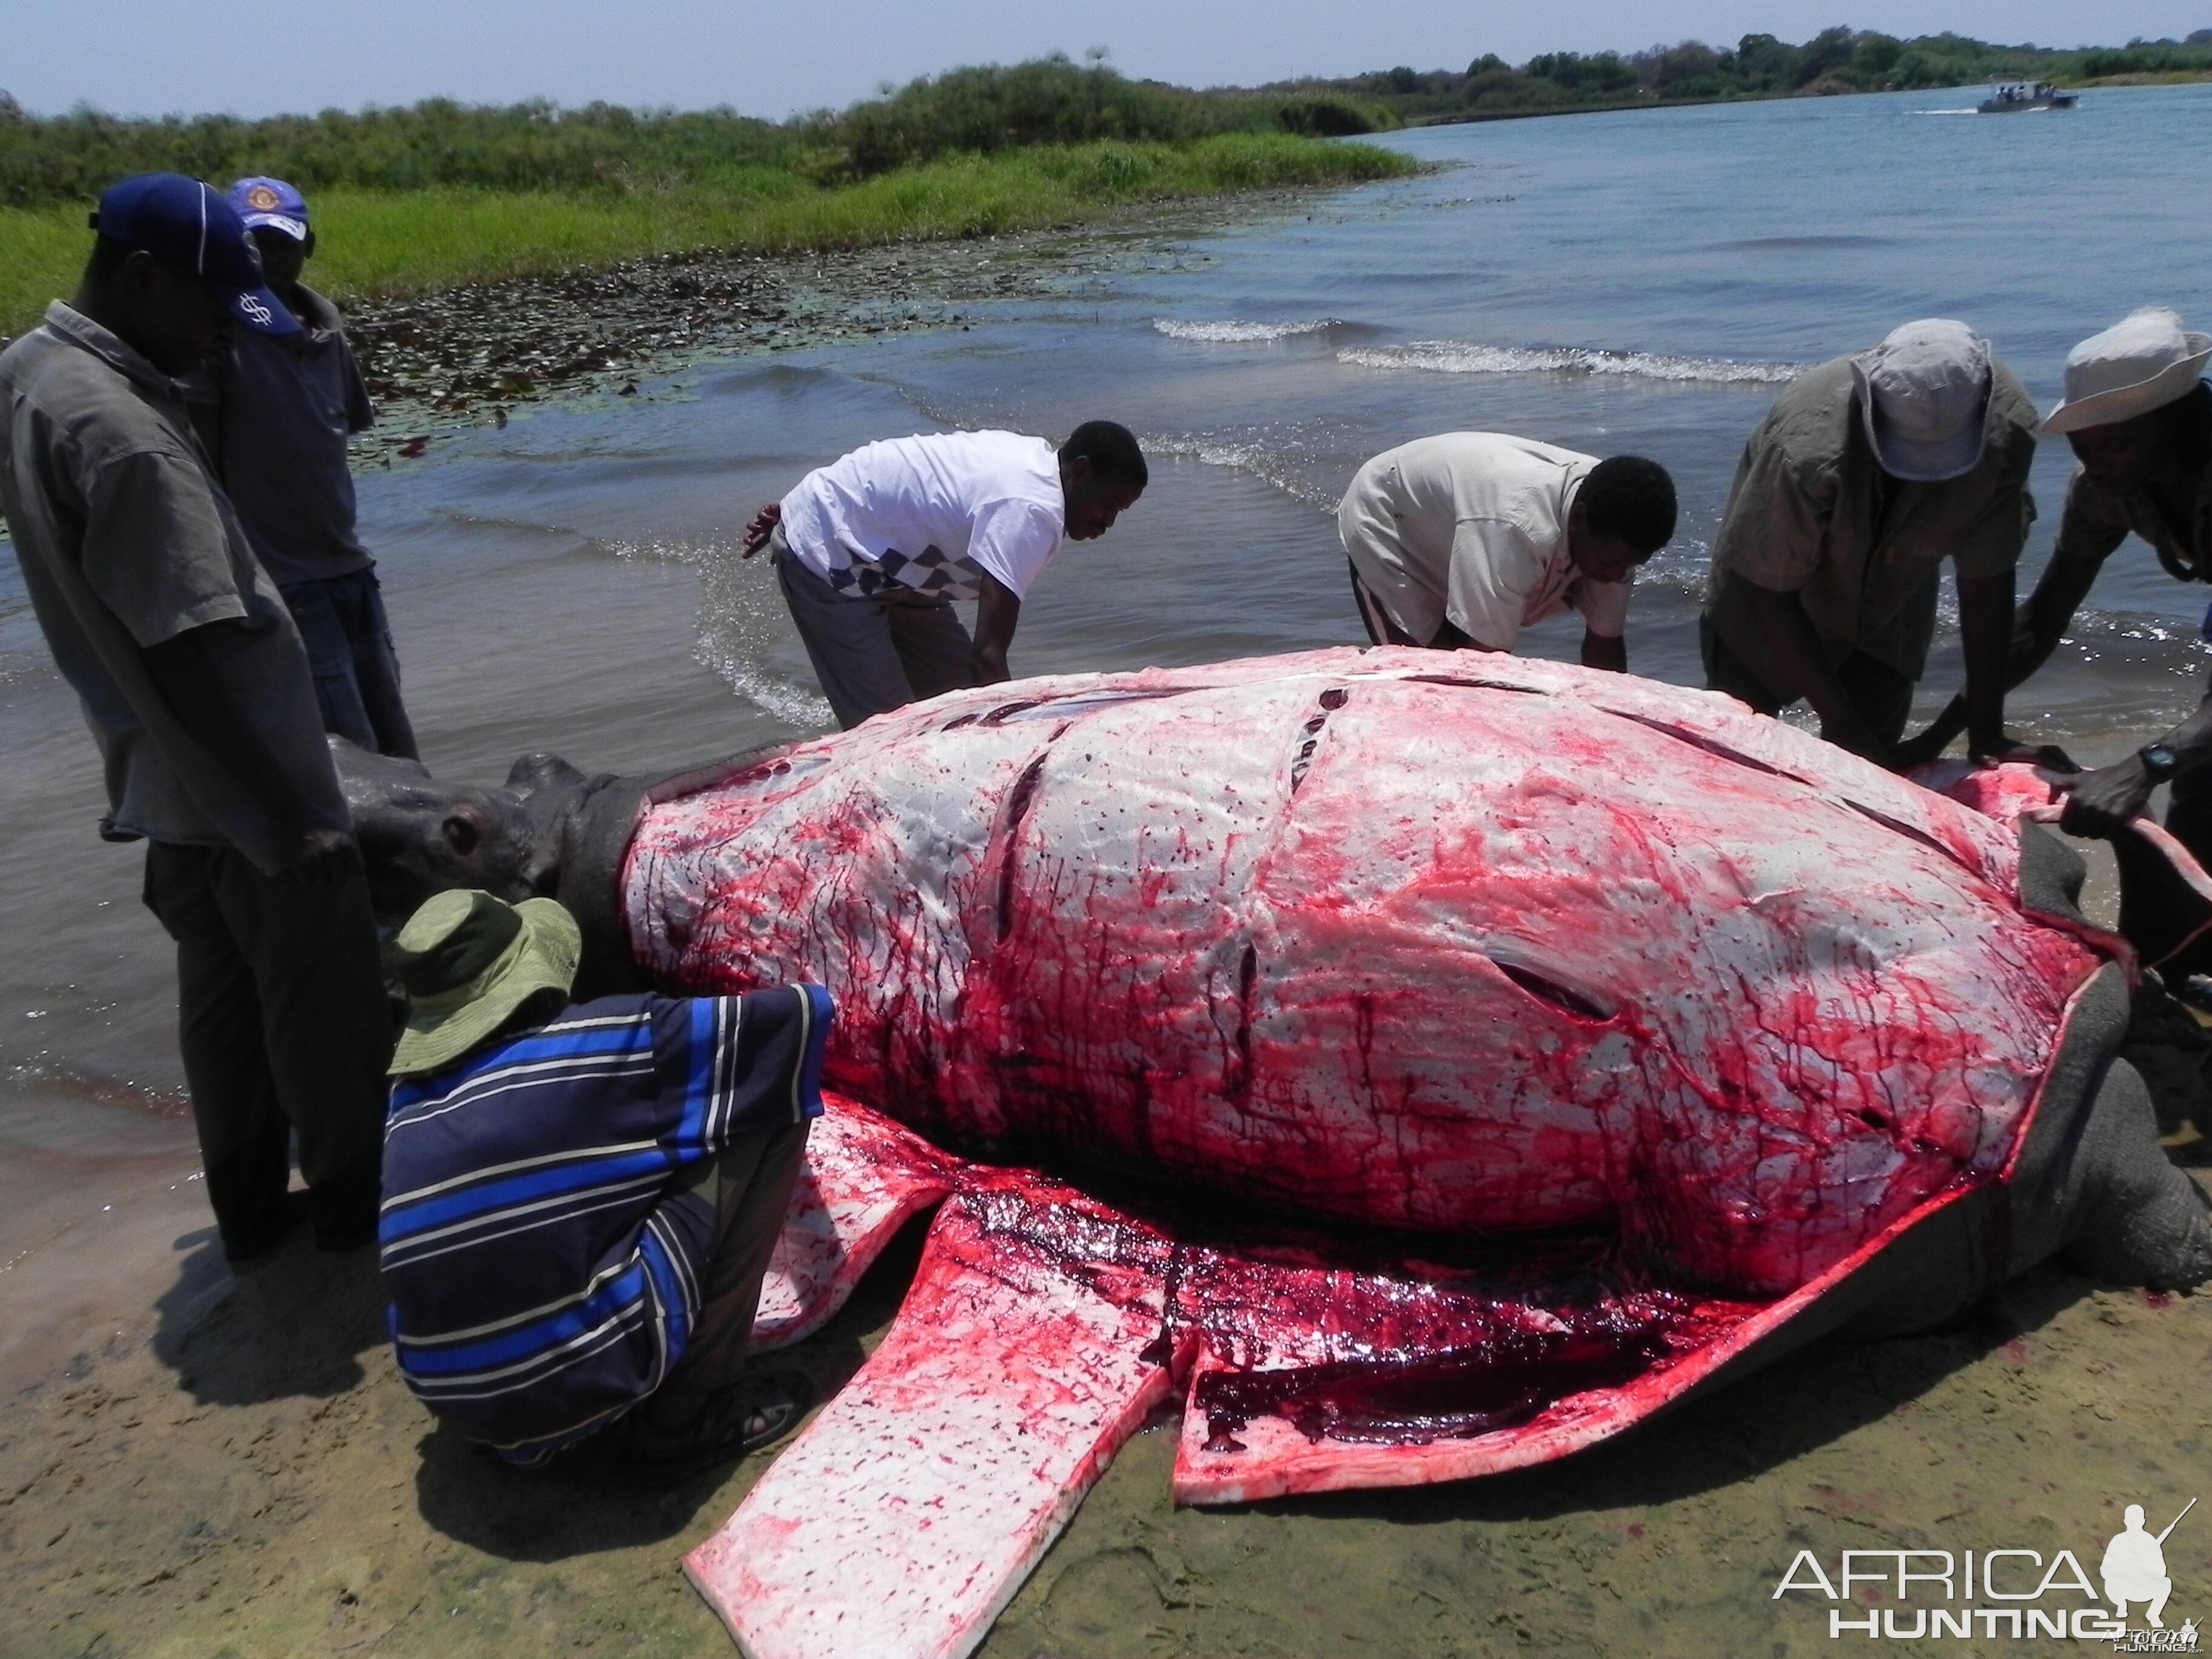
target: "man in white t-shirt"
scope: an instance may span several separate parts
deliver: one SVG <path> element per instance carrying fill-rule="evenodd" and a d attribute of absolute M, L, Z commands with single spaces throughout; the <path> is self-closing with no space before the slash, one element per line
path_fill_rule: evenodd
<path fill-rule="evenodd" d="M 1372 458 L 1358 472 L 1339 507 L 1339 525 L 1361 615 L 1374 643 L 1512 651 L 1522 627 L 1572 608 L 1585 620 L 1581 661 L 1591 667 L 1626 669 L 1625 623 L 1633 572 L 1672 538 L 1677 515 L 1674 487 L 1664 469 L 1643 457 L 1595 458 L 1503 433 L 1459 432 L 1417 440 Z"/>
<path fill-rule="evenodd" d="M 1043 440 L 999 430 L 927 434 L 871 443 L 806 476 L 781 502 L 766 505 L 748 526 L 744 557 L 771 546 L 780 586 L 839 725 L 848 729 L 873 714 L 957 689 L 1009 679 L 1006 655 L 1029 585 L 1068 541 L 1098 538 L 1140 496 L 1149 473 L 1134 435 L 1114 422 L 1089 422 L 1055 450 Z M 972 641 L 952 608 L 965 599 L 979 606 Z"/>

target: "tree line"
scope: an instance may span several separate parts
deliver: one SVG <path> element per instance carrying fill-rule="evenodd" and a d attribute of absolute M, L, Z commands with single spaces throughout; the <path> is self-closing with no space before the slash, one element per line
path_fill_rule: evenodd
<path fill-rule="evenodd" d="M 259 173 L 283 176 L 307 191 L 340 187 L 385 191 L 455 188 L 634 191 L 692 185 L 738 185 L 764 172 L 800 174 L 817 185 L 850 183 L 951 155 L 1109 141 L 1176 143 L 1242 131 L 1333 136 L 1399 125 L 1379 100 L 1327 90 L 1200 92 L 1123 76 L 1100 60 L 1080 65 L 1060 55 L 1023 64 L 960 69 L 922 79 L 848 107 L 772 123 L 725 107 L 703 111 L 637 110 L 602 103 L 568 108 L 541 100 L 495 107 L 436 98 L 406 106 L 248 119 L 221 114 L 126 119 L 84 106 L 53 118 L 32 115 L 0 92 L 0 204 L 21 207 L 91 198 L 115 178 L 162 169 L 222 180 Z"/>
<path fill-rule="evenodd" d="M 1537 55 L 1516 68 L 1492 52 L 1476 57 L 1463 72 L 1399 68 L 1328 84 L 1345 95 L 1377 100 L 1403 119 L 1430 120 L 1672 102 L 1692 102 L 1964 86 L 2000 76 L 2072 83 L 2103 78 L 2212 73 L 2212 29 L 2197 30 L 2185 40 L 2131 40 L 2125 48 L 2055 49 L 1996 45 L 1949 33 L 1908 39 L 1837 26 L 1796 45 L 1765 33 L 1745 34 L 1729 49 L 1692 40 L 1633 53 L 1560 52 Z"/>

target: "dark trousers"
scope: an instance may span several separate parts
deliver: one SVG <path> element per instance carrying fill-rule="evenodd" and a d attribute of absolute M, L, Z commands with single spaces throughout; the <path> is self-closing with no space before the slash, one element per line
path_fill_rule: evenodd
<path fill-rule="evenodd" d="M 2202 866 L 2212 871 L 2212 757 L 2185 763 L 2172 781 L 2163 826 L 2182 843 Z M 2207 701 L 2212 701 L 2212 686 L 2208 686 Z"/>
<path fill-rule="evenodd" d="M 975 684 L 971 641 L 951 601 L 900 595 L 863 597 L 842 593 L 803 564 L 779 540 L 773 556 L 780 586 L 814 670 L 841 727 L 848 730 L 870 716 Z"/>
<path fill-rule="evenodd" d="M 298 628 L 309 658 L 325 730 L 375 753 L 419 759 L 416 739 L 401 700 L 399 669 L 377 577 L 370 568 L 343 575 L 286 584 L 280 590 Z"/>
<path fill-rule="evenodd" d="M 1833 670 L 1847 698 L 1869 729 L 1887 744 L 1899 743 L 1909 718 L 1915 682 L 1863 652 L 1856 652 Z M 1778 714 L 1784 699 L 1759 679 L 1729 649 L 1707 617 L 1700 617 L 1700 644 L 1710 690 L 1725 692 L 1762 714 Z"/>
<path fill-rule="evenodd" d="M 744 1367 L 765 1272 L 783 1224 L 803 1158 L 806 1122 L 740 1135 L 714 1162 L 702 1165 L 695 1189 L 714 1204 L 717 1214 L 715 1241 L 702 1278 L 700 1309 L 684 1351 L 665 1382 L 638 1408 L 641 1425 L 650 1435 L 678 1436 L 696 1419 L 714 1395 L 735 1382 Z"/>
<path fill-rule="evenodd" d="M 301 1171 L 308 1186 L 308 1212 L 320 1243 L 347 1245 L 374 1231 L 378 1203 L 386 1076 L 394 1037 L 365 877 L 331 886 L 264 875 L 234 849 L 149 842 L 143 899 L 177 944 L 180 1045 L 211 1204 L 226 1247 L 234 1255 L 256 1254 L 283 1236 L 290 1138 L 296 1134 Z"/>

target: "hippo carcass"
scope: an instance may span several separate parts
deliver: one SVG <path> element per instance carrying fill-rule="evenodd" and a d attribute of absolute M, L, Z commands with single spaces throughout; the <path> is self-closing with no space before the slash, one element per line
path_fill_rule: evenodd
<path fill-rule="evenodd" d="M 870 1364 L 688 1565 L 750 1653 L 964 1652 L 1151 1403 L 1188 1391 L 1176 1492 L 1194 1502 L 1479 1474 L 1565 1455 L 1825 1333 L 1909 1330 L 1949 1316 L 2008 1275 L 2062 1251 L 2110 1278 L 2183 1286 L 2212 1273 L 2212 1237 L 2197 1188 L 2163 1158 L 2141 1083 L 2116 1059 L 2135 953 L 2073 910 L 2079 860 L 2032 823 L 1973 811 L 1717 696 L 1518 659 L 1349 649 L 1172 672 L 1066 678 L 973 690 L 654 785 L 526 761 L 504 790 L 453 791 L 382 768 L 356 780 L 356 812 L 384 901 L 396 911 L 441 884 L 556 893 L 586 923 L 593 980 L 724 992 L 802 976 L 829 986 L 842 1010 L 827 1079 L 854 1103 L 823 1124 L 763 1324 L 771 1340 L 817 1324 L 897 1219 L 942 1200 L 915 1291 Z M 2163 950 L 2195 929 L 2167 902 Z"/>

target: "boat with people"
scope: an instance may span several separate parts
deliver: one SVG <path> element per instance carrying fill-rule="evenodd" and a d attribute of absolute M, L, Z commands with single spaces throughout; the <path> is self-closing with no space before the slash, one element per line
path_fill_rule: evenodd
<path fill-rule="evenodd" d="M 2063 110 L 2074 108 L 2079 94 L 2064 91 L 2045 82 L 1992 82 L 1992 94 L 1979 103 L 1978 112 L 1983 113 L 2017 112 L 2035 110 Z"/>

